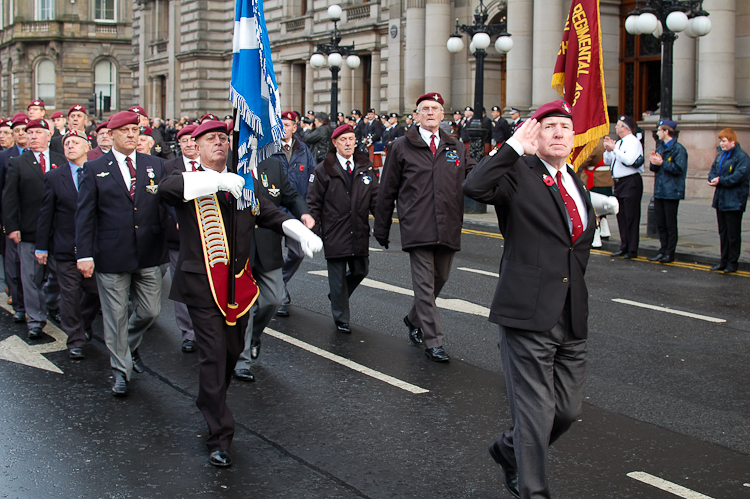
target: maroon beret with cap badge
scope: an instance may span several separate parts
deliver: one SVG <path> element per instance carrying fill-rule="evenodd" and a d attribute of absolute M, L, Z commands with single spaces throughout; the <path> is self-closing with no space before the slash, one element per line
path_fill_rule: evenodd
<path fill-rule="evenodd" d="M 109 121 L 109 129 L 116 129 L 128 125 L 138 125 L 139 121 L 139 117 L 137 113 L 128 110 L 119 112 L 112 116 Z"/>
<path fill-rule="evenodd" d="M 340 136 L 347 133 L 355 133 L 355 131 L 353 127 L 349 124 L 343 124 L 336 128 L 332 134 L 331 139 L 331 140 L 335 140 L 336 139 Z"/>
<path fill-rule="evenodd" d="M 86 115 L 87 115 L 87 112 L 85 107 L 79 104 L 77 104 L 69 108 L 68 115 L 69 117 L 72 112 L 80 112 Z"/>
<path fill-rule="evenodd" d="M 424 94 L 419 97 L 416 101 L 416 105 L 419 106 L 420 102 L 427 100 L 438 102 L 440 105 L 444 105 L 444 100 L 441 95 L 442 94 L 435 92 L 431 92 L 433 93 Z"/>
<path fill-rule="evenodd" d="M 210 120 L 196 127 L 191 136 L 194 140 L 205 134 L 213 132 L 218 132 L 227 133 L 227 127 L 225 123 L 221 121 Z"/>
<path fill-rule="evenodd" d="M 178 141 L 182 136 L 186 135 L 190 135 L 197 127 L 197 125 L 186 125 L 178 132 L 176 137 Z"/>
<path fill-rule="evenodd" d="M 531 119 L 535 119 L 538 121 L 546 117 L 562 117 L 571 119 L 573 118 L 571 106 L 566 102 L 562 100 L 556 100 L 540 106 L 532 116 Z"/>

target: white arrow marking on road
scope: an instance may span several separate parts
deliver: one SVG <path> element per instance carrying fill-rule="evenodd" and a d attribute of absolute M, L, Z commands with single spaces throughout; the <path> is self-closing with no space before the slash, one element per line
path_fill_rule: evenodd
<path fill-rule="evenodd" d="M 319 348 L 309 344 L 291 336 L 287 335 L 266 327 L 263 331 L 269 335 L 298 347 L 361 373 L 412 393 L 417 394 L 428 393 L 428 390 L 379 372 L 350 360 Z"/>
<path fill-rule="evenodd" d="M 48 323 L 44 330 L 49 335 L 55 339 L 55 342 L 36 345 L 29 345 L 16 335 L 11 336 L 0 342 L 0 359 L 41 369 L 61 374 L 64 372 L 42 355 L 42 354 L 66 350 L 67 346 L 67 335 L 54 325 Z M 13 314 L 13 308 L 7 304 L 7 295 L 0 293 L 0 307 Z"/>
<path fill-rule="evenodd" d="M 707 316 L 692 313 L 668 308 L 651 305 L 633 301 L 624 299 L 611 299 L 615 302 L 658 311 L 670 313 L 677 315 L 693 318 L 715 323 L 726 323 L 727 321 L 723 319 Z"/>
<path fill-rule="evenodd" d="M 374 252 L 382 252 L 383 250 L 384 249 L 376 248 L 369 247 L 368 250 Z"/>
<path fill-rule="evenodd" d="M 444 309 L 476 315 L 484 317 L 488 317 L 490 312 L 488 308 L 464 300 L 456 299 L 446 299 L 437 297 L 436 302 L 437 306 Z M 413 296 L 413 291 L 409 289 L 403 288 L 388 284 L 379 282 L 365 277 L 361 284 L 368 287 L 405 295 L 409 296 Z M 309 271 L 310 274 L 322 276 L 327 276 L 327 271 L 323 270 L 319 271 Z"/>
<path fill-rule="evenodd" d="M 475 269 L 464 267 L 459 267 L 456 269 L 460 270 L 474 273 L 493 277 L 499 278 L 499 274 L 498 273 Z"/>
<path fill-rule="evenodd" d="M 627 476 L 647 484 L 685 499 L 714 499 L 709 496 L 696 492 L 681 486 L 644 472 L 632 472 L 627 474 Z"/>

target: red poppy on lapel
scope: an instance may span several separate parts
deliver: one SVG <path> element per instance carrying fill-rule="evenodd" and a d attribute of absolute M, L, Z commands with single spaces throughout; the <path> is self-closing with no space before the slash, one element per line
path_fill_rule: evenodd
<path fill-rule="evenodd" d="M 551 176 L 547 174 L 543 174 L 542 178 L 544 182 L 547 186 L 552 188 L 555 191 L 557 191 L 557 187 L 554 180 Z"/>

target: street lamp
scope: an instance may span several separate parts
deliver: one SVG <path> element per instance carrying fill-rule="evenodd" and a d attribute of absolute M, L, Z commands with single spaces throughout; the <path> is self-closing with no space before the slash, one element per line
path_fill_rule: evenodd
<path fill-rule="evenodd" d="M 341 36 L 337 28 L 337 23 L 341 18 L 342 10 L 339 5 L 331 5 L 328 9 L 328 16 L 334 23 L 334 28 L 330 36 L 330 44 L 317 43 L 316 51 L 312 54 L 309 62 L 312 68 L 317 69 L 324 67 L 326 64 L 326 58 L 323 54 L 327 55 L 327 63 L 330 69 L 332 75 L 331 98 L 331 116 L 334 120 L 338 112 L 337 108 L 338 94 L 338 74 L 346 56 L 346 65 L 353 70 L 360 66 L 360 59 L 356 54 L 354 50 L 354 44 L 346 46 L 338 45 L 341 40 Z"/>
<path fill-rule="evenodd" d="M 704 36 L 711 31 L 711 23 L 707 12 L 703 10 L 703 0 L 639 0 L 634 10 L 625 21 L 625 30 L 632 35 L 651 34 L 660 39 L 662 47 L 662 70 L 660 119 L 672 119 L 673 58 L 674 43 L 677 38 L 676 32 L 683 32 L 692 38 Z"/>

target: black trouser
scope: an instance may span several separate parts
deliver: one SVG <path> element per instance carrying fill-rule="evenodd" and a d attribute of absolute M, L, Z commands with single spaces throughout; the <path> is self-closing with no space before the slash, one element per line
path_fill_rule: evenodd
<path fill-rule="evenodd" d="M 89 278 L 84 278 L 78 269 L 76 261 L 63 261 L 57 260 L 57 275 L 60 288 L 60 298 L 61 328 L 68 336 L 67 344 L 68 348 L 81 348 L 85 343 L 85 329 L 91 327 L 100 307 L 97 282 L 95 275 Z"/>
<path fill-rule="evenodd" d="M 654 198 L 654 209 L 659 237 L 661 246 L 659 252 L 665 256 L 674 257 L 676 247 L 678 238 L 677 211 L 678 213 L 679 200 L 663 199 Z"/>
<path fill-rule="evenodd" d="M 721 255 L 721 259 L 720 263 L 722 267 L 736 269 L 737 267 L 741 249 L 741 227 L 743 212 L 739 210 L 735 211 L 723 211 L 717 210 L 717 217 L 720 239 Z"/>
<path fill-rule="evenodd" d="M 368 274 L 369 270 L 369 257 L 349 257 L 345 258 L 335 258 L 327 259 L 328 276 L 329 284 L 332 315 L 336 324 L 345 323 L 349 323 L 350 319 L 349 298 L 353 292 L 361 282 Z"/>
<path fill-rule="evenodd" d="M 641 174 L 634 174 L 629 176 L 620 178 L 615 180 L 614 195 L 617 197 L 619 205 L 619 211 L 617 215 L 618 226 L 621 242 L 620 251 L 633 255 L 637 255 L 639 243 L 639 228 L 641 212 L 641 203 L 643 191 L 643 184 Z"/>

